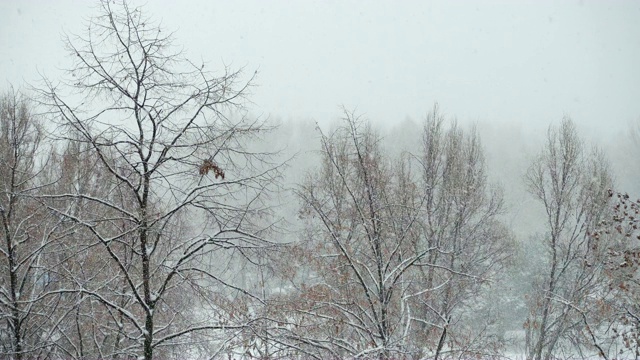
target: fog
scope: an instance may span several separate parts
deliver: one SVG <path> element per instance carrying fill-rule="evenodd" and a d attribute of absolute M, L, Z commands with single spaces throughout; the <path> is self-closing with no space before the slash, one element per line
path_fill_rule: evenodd
<path fill-rule="evenodd" d="M 257 69 L 258 78 L 251 98 L 254 112 L 285 118 L 331 121 L 340 115 L 338 105 L 356 108 L 377 123 L 396 123 L 410 116 L 420 120 L 436 101 L 450 114 L 463 121 L 520 124 L 526 129 L 544 127 L 568 113 L 591 134 L 612 134 L 640 116 L 640 71 L 636 68 L 640 60 L 640 5 L 636 1 L 496 2 L 437 1 L 373 2 L 343 1 L 276 1 L 190 2 L 152 1 L 146 7 L 167 29 L 176 30 L 176 38 L 192 59 L 202 59 L 214 67 L 224 63 L 232 67 L 244 67 L 249 74 Z M 0 41 L 0 81 L 19 84 L 37 80 L 39 72 L 55 77 L 57 68 L 64 67 L 66 59 L 60 41 L 61 31 L 78 33 L 93 7 L 91 2 L 62 0 L 54 2 L 6 0 L 0 4 L 0 30 L 4 35 Z"/>
<path fill-rule="evenodd" d="M 536 2 L 468 1 L 375 1 L 364 3 L 357 1 L 276 1 L 190 2 L 154 1 L 146 5 L 146 10 L 168 30 L 175 30 L 175 38 L 191 59 L 204 62 L 212 69 L 244 67 L 247 79 L 255 70 L 258 74 L 247 106 L 254 115 L 285 121 L 331 124 L 341 117 L 340 106 L 351 109 L 385 129 L 390 129 L 408 119 L 420 123 L 434 104 L 439 103 L 445 114 L 463 124 L 477 123 L 492 163 L 501 164 L 503 153 L 526 155 L 544 135 L 548 126 L 568 115 L 578 124 L 582 134 L 592 142 L 607 148 L 612 160 L 626 156 L 632 149 L 626 144 L 628 132 L 640 118 L 640 69 L 640 4 L 635 1 L 602 2 L 598 1 Z M 5 0 L 0 5 L 0 69 L 0 81 L 18 87 L 37 84 L 42 75 L 55 78 L 69 63 L 60 41 L 64 33 L 79 33 L 96 7 L 90 2 L 63 0 L 54 2 Z M 635 174 L 625 165 L 614 161 L 621 183 L 633 186 L 627 179 Z M 512 136 L 519 136 L 521 140 L 511 142 Z"/>

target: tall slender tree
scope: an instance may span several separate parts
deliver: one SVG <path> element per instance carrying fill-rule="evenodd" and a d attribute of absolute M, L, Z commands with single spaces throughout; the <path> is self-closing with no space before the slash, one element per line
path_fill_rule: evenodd
<path fill-rule="evenodd" d="M 423 137 L 423 149 L 420 159 L 420 188 L 425 197 L 421 227 L 424 232 L 419 238 L 415 248 L 436 247 L 438 251 L 429 253 L 427 261 L 431 266 L 417 268 L 418 289 L 431 289 L 414 298 L 422 329 L 422 338 L 436 343 L 435 358 L 440 355 L 446 343 L 449 351 L 464 350 L 468 356 L 473 353 L 496 354 L 500 352 L 500 341 L 487 331 L 488 321 L 481 321 L 477 318 L 471 321 L 464 321 L 464 311 L 474 306 L 477 310 L 485 289 L 502 271 L 512 251 L 511 234 L 499 219 L 503 209 L 502 189 L 489 183 L 487 179 L 484 153 L 479 136 L 474 127 L 469 131 L 464 131 L 454 123 L 449 128 L 445 127 L 445 120 L 436 104 L 425 122 Z"/>
<path fill-rule="evenodd" d="M 595 337 L 596 324 L 586 315 L 597 313 L 591 310 L 595 304 L 590 300 L 604 296 L 601 278 L 602 264 L 593 261 L 596 249 L 591 235 L 601 221 L 607 219 L 608 203 L 607 189 L 611 189 L 612 181 L 608 164 L 600 151 L 588 152 L 579 138 L 574 123 L 566 117 L 558 127 L 550 127 L 545 146 L 526 174 L 526 182 L 532 195 L 542 204 L 545 214 L 546 233 L 542 237 L 547 252 L 544 257 L 545 271 L 537 283 L 538 290 L 530 299 L 530 315 L 525 324 L 528 342 L 528 357 L 532 359 L 550 359 L 566 349 L 587 356 L 590 349 L 606 357 L 607 351 Z"/>

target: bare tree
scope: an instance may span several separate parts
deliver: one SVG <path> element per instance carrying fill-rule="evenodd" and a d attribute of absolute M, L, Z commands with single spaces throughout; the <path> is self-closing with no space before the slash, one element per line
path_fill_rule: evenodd
<path fill-rule="evenodd" d="M 102 325 L 101 334 L 117 333 L 112 353 L 96 353 L 84 356 L 141 355 L 150 360 L 158 350 L 163 357 L 191 355 L 199 347 L 223 346 L 223 336 L 233 336 L 251 323 L 250 311 L 235 317 L 232 300 L 251 295 L 228 274 L 238 256 L 247 258 L 274 245 L 264 238 L 274 225 L 269 221 L 268 193 L 277 185 L 278 167 L 271 162 L 273 153 L 254 150 L 246 144 L 270 129 L 263 121 L 250 119 L 234 111 L 239 109 L 251 82 L 242 83 L 240 71 L 216 75 L 182 57 L 173 44 L 172 37 L 126 2 L 101 1 L 99 5 L 100 14 L 89 21 L 86 35 L 66 38 L 65 44 L 74 61 L 67 80 L 57 85 L 47 81 L 40 95 L 60 124 L 56 135 L 78 144 L 77 148 L 87 153 L 97 187 L 73 187 L 64 192 L 51 192 L 45 198 L 60 205 L 51 206 L 60 216 L 73 221 L 89 235 L 82 245 L 93 264 L 68 270 L 75 287 L 66 291 L 81 297 L 87 307 L 77 313 Z M 94 316 L 95 305 L 101 307 L 104 318 Z M 70 203 L 81 203 L 86 211 L 76 211 Z M 105 349 L 92 339 L 96 350 Z M 189 316 L 185 308 L 191 309 L 197 316 Z"/>
<path fill-rule="evenodd" d="M 506 230 L 496 221 L 501 199 L 486 191 L 479 144 L 465 137 L 455 127 L 446 135 L 441 130 L 441 118 L 436 125 L 436 114 L 427 121 L 424 156 L 416 157 L 405 154 L 395 160 L 387 156 L 380 144 L 380 138 L 366 122 L 345 111 L 344 124 L 329 135 L 322 135 L 322 166 L 301 185 L 298 193 L 302 202 L 301 216 L 307 224 L 301 241 L 288 259 L 293 287 L 280 300 L 286 313 L 273 333 L 273 342 L 279 341 L 307 356 L 321 357 L 376 357 L 380 358 L 417 357 L 430 351 L 432 355 L 474 353 L 478 348 L 474 338 L 464 338 L 462 328 L 453 330 L 450 339 L 446 331 L 459 322 L 460 309 L 465 307 L 468 299 L 499 270 L 506 255 Z M 447 172 L 425 160 L 434 153 L 438 164 L 447 164 Z M 435 171 L 432 183 L 420 181 L 430 169 Z M 418 335 L 440 329 L 437 337 Z M 439 215 L 442 224 L 430 222 Z M 440 207 L 451 208 L 447 214 Z"/>
<path fill-rule="evenodd" d="M 52 333 L 56 326 L 55 311 L 60 302 L 59 297 L 43 297 L 55 288 L 51 269 L 56 252 L 55 241 L 64 235 L 62 220 L 52 215 L 34 196 L 46 182 L 44 168 L 47 158 L 44 154 L 43 131 L 39 120 L 32 112 L 33 107 L 23 95 L 12 89 L 0 98 L 0 233 L 2 237 L 0 252 L 2 256 L 0 286 L 0 315 L 7 326 L 0 328 L 0 350 L 2 355 L 17 359 L 36 356 L 43 357 L 52 350 Z"/>
<path fill-rule="evenodd" d="M 566 117 L 558 128 L 549 127 L 547 141 L 541 153 L 528 170 L 526 180 L 529 190 L 544 207 L 546 233 L 542 238 L 548 252 L 545 256 L 546 271 L 537 285 L 539 290 L 530 299 L 530 315 L 525 324 L 528 343 L 528 357 L 532 359 L 549 359 L 564 351 L 572 351 L 583 356 L 589 356 L 583 348 L 587 345 L 587 350 L 596 351 L 602 356 L 607 356 L 607 351 L 596 337 L 597 324 L 595 318 L 587 315 L 595 314 L 593 299 L 603 298 L 606 294 L 601 281 L 602 265 L 594 261 L 597 252 L 592 234 L 600 221 L 606 219 L 608 198 L 605 191 L 613 186 L 608 164 L 600 152 L 587 152 L 579 138 L 573 122 Z"/>
<path fill-rule="evenodd" d="M 402 193 L 401 187 L 410 185 L 407 170 L 388 161 L 379 145 L 380 140 L 370 127 L 352 114 L 346 113 L 345 124 L 330 135 L 322 138 L 322 168 L 319 173 L 311 175 L 298 192 L 304 207 L 302 211 L 310 221 L 306 236 L 307 240 L 301 253 L 312 266 L 310 278 L 296 308 L 299 313 L 310 316 L 308 320 L 316 323 L 317 331 L 306 331 L 307 343 L 328 349 L 332 356 L 375 356 L 386 358 L 409 354 L 405 342 L 411 321 L 410 313 L 402 309 L 410 279 L 406 277 L 410 268 L 420 265 L 426 254 L 436 249 L 426 248 L 414 254 L 411 244 L 411 232 L 419 217 L 421 199 L 408 199 L 411 195 Z M 405 199 L 416 203 L 404 203 Z"/>
<path fill-rule="evenodd" d="M 471 310 L 480 311 L 479 305 L 484 297 L 483 292 L 502 271 L 512 251 L 512 236 L 499 219 L 503 209 L 503 198 L 501 189 L 488 183 L 483 149 L 475 128 L 466 133 L 454 123 L 447 130 L 444 117 L 436 104 L 426 120 L 423 136 L 423 150 L 421 158 L 421 180 L 420 187 L 425 197 L 421 227 L 424 234 L 418 238 L 415 249 L 436 247 L 439 251 L 428 253 L 427 261 L 431 266 L 418 268 L 418 289 L 434 289 L 430 291 L 424 291 L 413 299 L 419 310 L 415 312 L 421 325 L 419 340 L 436 343 L 435 358 L 440 357 L 447 343 L 447 354 L 482 354 L 486 356 L 500 353 L 501 343 L 497 336 L 489 331 L 490 319 L 483 321 L 475 314 L 470 321 L 464 312 Z"/>

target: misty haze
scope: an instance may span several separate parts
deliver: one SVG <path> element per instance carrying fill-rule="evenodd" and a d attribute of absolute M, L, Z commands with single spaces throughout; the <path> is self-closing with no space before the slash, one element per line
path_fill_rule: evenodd
<path fill-rule="evenodd" d="M 236 1 L 6 0 L 0 2 L 0 169 L 0 358 L 15 359 L 558 359 L 640 359 L 640 175 L 640 1 L 499 2 L 495 1 Z"/>

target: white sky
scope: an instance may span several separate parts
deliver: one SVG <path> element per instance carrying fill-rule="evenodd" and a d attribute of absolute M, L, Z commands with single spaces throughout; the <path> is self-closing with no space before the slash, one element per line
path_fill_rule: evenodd
<path fill-rule="evenodd" d="M 376 122 L 400 121 L 409 116 L 420 120 L 437 100 L 445 112 L 462 120 L 548 125 L 568 113 L 577 122 L 597 132 L 620 127 L 640 118 L 640 1 L 485 2 L 467 1 L 259 1 L 158 1 L 148 0 L 144 8 L 147 14 L 161 20 L 166 30 L 176 30 L 176 43 L 184 45 L 191 59 L 208 61 L 213 66 L 222 62 L 236 67 L 245 66 L 248 73 L 259 70 L 258 85 L 253 91 L 254 112 L 289 119 L 312 119 L 324 122 L 340 116 L 339 104 L 354 108 Z M 69 66 L 60 39 L 62 30 L 74 33 L 83 32 L 82 21 L 94 11 L 89 1 L 71 0 L 0 0 L 0 89 L 11 83 L 16 87 L 38 79 L 38 70 L 55 79 L 58 67 Z"/>

